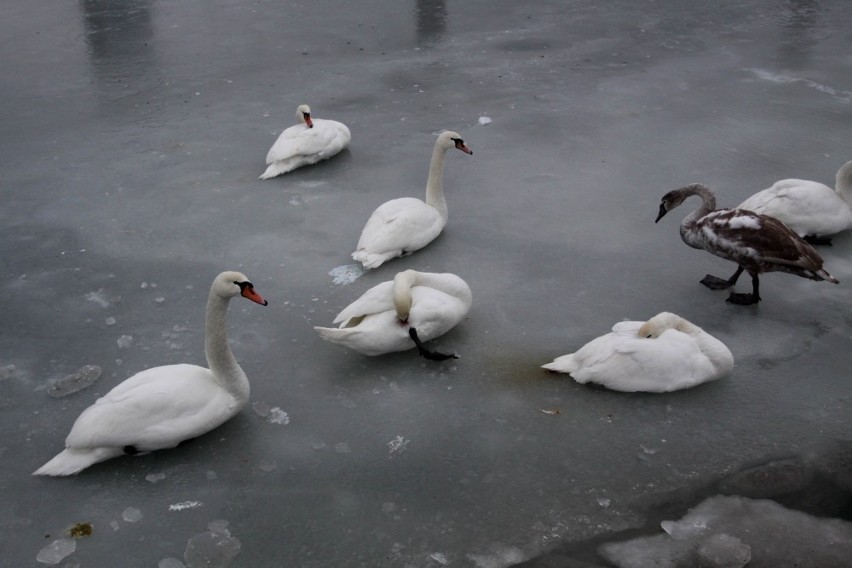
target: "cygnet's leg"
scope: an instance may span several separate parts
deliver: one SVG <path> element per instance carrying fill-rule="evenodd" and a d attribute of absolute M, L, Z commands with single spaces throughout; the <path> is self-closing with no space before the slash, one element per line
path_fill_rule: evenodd
<path fill-rule="evenodd" d="M 825 236 L 807 235 L 803 237 L 805 241 L 812 245 L 832 246 L 832 238 Z"/>
<path fill-rule="evenodd" d="M 744 270 L 743 266 L 738 266 L 737 271 L 727 280 L 725 280 L 708 274 L 699 282 L 711 289 L 716 290 L 723 290 L 732 287 L 736 282 Z"/>
<path fill-rule="evenodd" d="M 732 292 L 726 301 L 730 303 L 741 305 L 750 305 L 758 303 L 761 299 L 759 295 L 759 286 L 758 273 L 751 274 L 752 280 L 753 291 L 751 294 L 737 293 Z"/>
<path fill-rule="evenodd" d="M 414 327 L 409 327 L 409 335 L 417 347 L 420 356 L 432 360 L 444 360 L 452 358 L 458 358 L 458 356 L 454 354 L 446 354 L 426 349 L 420 340 Z"/>

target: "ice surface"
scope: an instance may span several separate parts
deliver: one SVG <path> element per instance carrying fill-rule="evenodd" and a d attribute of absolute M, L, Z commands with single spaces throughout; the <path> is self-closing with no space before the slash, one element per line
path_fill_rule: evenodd
<path fill-rule="evenodd" d="M 158 564 L 158 568 L 185 568 L 185 564 L 176 558 L 169 557 L 161 560 Z"/>
<path fill-rule="evenodd" d="M 667 534 L 602 545 L 600 555 L 620 568 L 690 568 L 696 566 L 719 568 L 739 568 L 747 564 L 751 568 L 793 566 L 804 568 L 817 568 L 831 566 L 846 567 L 852 557 L 852 523 L 837 519 L 820 518 L 786 508 L 770 500 L 758 500 L 735 496 L 716 496 L 707 499 L 691 510 L 679 521 L 669 521 L 664 523 Z"/>
<path fill-rule="evenodd" d="M 852 156 L 849 144 L 852 25 L 848 0 L 703 2 L 697 0 L 480 2 L 370 0 L 366 3 L 157 1 L 6 2 L 0 20 L 0 109 L 0 195 L 0 365 L 16 369 L 0 386 L 0 530 L 13 547 L 3 547 L 3 565 L 30 566 L 47 533 L 83 518 L 104 529 L 70 558 L 84 566 L 109 566 L 126 555 L 145 567 L 176 557 L 212 517 L 225 515 L 243 547 L 233 565 L 421 567 L 455 566 L 506 565 L 575 544 L 591 547 L 588 562 L 605 534 L 644 527 L 648 519 L 665 540 L 654 504 L 673 491 L 690 495 L 749 463 L 801 458 L 804 469 L 774 469 L 743 483 L 786 504 L 799 498 L 814 515 L 840 515 L 852 461 L 840 455 L 811 462 L 805 453 L 821 442 L 849 436 L 850 309 L 852 293 L 852 232 L 819 250 L 839 286 L 774 273 L 761 278 L 762 303 L 744 310 L 697 283 L 707 273 L 729 275 L 734 265 L 681 243 L 675 218 L 653 223 L 663 193 L 694 181 L 707 182 L 729 206 L 787 176 L 833 183 L 834 172 Z M 249 404 L 265 402 L 266 415 L 249 406 L 214 431 L 168 450 L 107 460 L 65 480 L 32 477 L 30 473 L 58 452 L 78 414 L 125 378 L 153 366 L 186 363 L 204 366 L 204 308 L 212 276 L 227 268 L 243 271 L 270 303 L 265 309 L 234 297 L 227 318 L 233 352 L 252 384 Z M 666 310 L 680 313 L 729 345 L 738 363 L 728 381 L 657 399 L 586 389 L 540 372 L 539 365 L 600 334 L 601 325 Z M 468 320 L 429 347 L 463 353 L 462 360 L 435 364 L 410 352 L 369 359 L 321 342 L 311 327 L 329 322 L 350 300 L 351 286 L 368 288 L 405 269 L 458 273 L 471 285 L 476 301 Z M 381 203 L 400 196 L 423 197 L 435 132 L 456 129 L 476 154 L 448 153 L 444 181 L 450 220 L 441 236 L 424 249 L 361 275 L 350 256 L 367 216 Z M 353 130 L 352 147 L 334 159 L 265 182 L 256 179 L 274 135 L 293 122 L 294 108 L 305 101 L 319 117 L 339 118 Z M 91 362 L 104 368 L 100 380 L 86 390 L 58 400 L 44 395 L 51 381 Z M 267 423 L 273 406 L 287 412 L 289 425 Z M 128 504 L 145 513 L 136 524 L 121 520 Z M 412 440 L 398 453 L 387 443 Z M 204 506 L 170 511 L 185 501 Z"/>
<path fill-rule="evenodd" d="M 71 554 L 75 552 L 76 548 L 76 541 L 73 539 L 57 539 L 44 547 L 39 551 L 36 557 L 37 561 L 44 564 L 55 565 Z"/>

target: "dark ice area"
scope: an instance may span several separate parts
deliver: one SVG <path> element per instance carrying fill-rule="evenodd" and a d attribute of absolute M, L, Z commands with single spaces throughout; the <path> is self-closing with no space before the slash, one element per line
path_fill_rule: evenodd
<path fill-rule="evenodd" d="M 762 303 L 737 307 L 698 283 L 706 273 L 729 277 L 735 264 L 685 246 L 677 229 L 696 199 L 654 224 L 662 194 L 691 182 L 706 183 L 726 208 L 786 177 L 833 183 L 836 170 L 852 156 L 852 9 L 848 0 L 680 0 L 390 1 L 79 0 L 66 2 L 5 1 L 0 12 L 0 292 L 0 524 L 3 567 L 247 567 L 560 568 L 651 565 L 646 546 L 661 544 L 673 566 L 693 566 L 698 556 L 749 551 L 751 568 L 776 565 L 771 538 L 748 527 L 783 526 L 824 545 L 796 557 L 799 567 L 852 567 L 851 545 L 852 230 L 818 250 L 839 285 L 774 272 L 760 277 Z M 29 474 L 58 453 L 79 412 L 124 379 L 148 367 L 178 363 L 204 364 L 204 307 L 211 280 L 224 269 L 245 272 L 270 306 L 232 301 L 228 324 L 230 345 L 252 384 L 251 401 L 220 428 L 171 450 L 108 460 L 69 478 L 34 477 Z M 646 319 L 664 310 L 680 314 L 724 342 L 735 356 L 735 370 L 724 379 L 669 394 L 620 393 L 582 385 L 539 368 L 626 320 Z M 443 363 L 418 358 L 416 350 L 369 358 L 321 340 L 314 331 L 370 287 L 408 269 L 459 274 L 471 287 L 474 302 L 468 318 L 428 347 L 461 356 Z M 474 154 L 448 153 L 444 180 L 450 223 L 429 247 L 363 274 L 350 259 L 363 224 L 376 206 L 398 196 L 422 197 L 435 136 L 445 128 L 459 132 Z M 302 102 L 311 105 L 315 117 L 343 121 L 353 133 L 350 148 L 330 160 L 261 182 L 265 154 Z M 711 517 L 710 532 L 679 541 L 663 528 Z"/>

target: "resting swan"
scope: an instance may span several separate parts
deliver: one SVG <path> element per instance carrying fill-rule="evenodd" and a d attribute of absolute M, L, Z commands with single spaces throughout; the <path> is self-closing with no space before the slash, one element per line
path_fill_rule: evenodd
<path fill-rule="evenodd" d="M 823 260 L 817 252 L 791 229 L 775 218 L 741 209 L 716 209 L 715 196 L 709 188 L 702 184 L 692 184 L 663 195 L 656 223 L 669 211 L 679 206 L 690 196 L 697 195 L 702 199 L 702 205 L 686 217 L 679 226 L 682 240 L 691 247 L 705 250 L 715 255 L 738 264 L 738 270 L 727 280 L 707 274 L 701 283 L 714 290 L 732 288 L 743 271 L 747 271 L 752 279 L 752 294 L 730 293 L 727 302 L 743 305 L 755 304 L 761 300 L 759 293 L 759 274 L 767 272 L 780 271 L 819 281 L 839 282 L 822 268 Z"/>
<path fill-rule="evenodd" d="M 393 281 L 384 282 L 370 289 L 339 313 L 332 323 L 340 323 L 339 328 L 314 327 L 323 339 L 345 346 L 365 355 L 373 356 L 410 349 L 416 346 L 420 355 L 429 359 L 440 360 L 457 357 L 427 350 L 421 343 L 442 335 L 458 324 L 469 311 L 472 300 L 471 290 L 465 281 L 451 273 L 430 273 L 407 270 L 397 274 Z"/>
<path fill-rule="evenodd" d="M 738 208 L 776 217 L 811 244 L 831 244 L 830 236 L 852 227 L 852 160 L 845 163 L 837 172 L 835 190 L 819 182 L 796 179 L 786 179 L 775 182 L 772 186 L 753 195 L 741 203 Z"/>
<path fill-rule="evenodd" d="M 445 131 L 437 137 L 433 150 L 426 189 L 425 202 L 411 197 L 394 199 L 379 206 L 371 215 L 362 231 L 356 249 L 352 254 L 352 258 L 363 264 L 364 268 L 377 268 L 389 259 L 407 255 L 424 247 L 437 237 L 446 225 L 448 218 L 448 211 L 443 189 L 443 174 L 445 157 L 447 150 L 454 147 L 468 154 L 473 153 L 464 143 L 459 134 L 451 131 Z"/>
<path fill-rule="evenodd" d="M 248 401 L 250 390 L 248 379 L 231 352 L 226 335 L 225 318 L 230 299 L 239 295 L 264 306 L 268 303 L 256 292 L 246 276 L 238 272 L 223 272 L 214 279 L 208 296 L 205 327 L 205 352 L 209 369 L 189 364 L 170 365 L 151 368 L 140 372 L 122 382 L 82 412 L 75 422 L 65 442 L 66 449 L 36 471 L 32 475 L 64 476 L 74 474 L 96 463 L 118 456 L 175 447 L 182 441 L 196 437 L 219 426 L 239 412 Z"/>
<path fill-rule="evenodd" d="M 310 165 L 333 156 L 347 147 L 351 140 L 350 130 L 343 124 L 333 120 L 315 119 L 311 117 L 311 108 L 303 103 L 297 108 L 296 116 L 299 123 L 284 130 L 270 149 L 266 158 L 267 169 L 258 179 L 269 179 L 303 166 Z"/>
<path fill-rule="evenodd" d="M 612 332 L 594 339 L 572 354 L 562 356 L 543 366 L 547 370 L 570 374 L 575 381 L 582 384 L 593 382 L 613 390 L 628 392 L 668 392 L 692 387 L 702 383 L 720 378 L 730 373 L 734 365 L 733 357 L 729 349 L 720 341 L 685 319 L 672 313 L 663 312 L 646 321 L 623 321 L 613 325 Z"/>

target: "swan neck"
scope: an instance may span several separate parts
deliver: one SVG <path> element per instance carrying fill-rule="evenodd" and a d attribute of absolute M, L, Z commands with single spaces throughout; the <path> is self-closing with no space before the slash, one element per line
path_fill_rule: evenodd
<path fill-rule="evenodd" d="M 249 386 L 248 379 L 236 360 L 229 346 L 226 330 L 226 316 L 230 298 L 222 298 L 211 290 L 207 304 L 205 327 L 205 353 L 208 365 L 216 381 L 239 401 L 247 401 L 249 396 Z"/>
<path fill-rule="evenodd" d="M 392 297 L 395 310 L 400 321 L 407 321 L 411 309 L 412 303 L 411 287 L 415 285 L 416 275 L 413 271 L 407 271 L 396 274 L 393 282 Z"/>
<path fill-rule="evenodd" d="M 700 185 L 693 185 L 683 189 L 684 199 L 692 195 L 698 195 L 702 200 L 702 204 L 686 217 L 681 224 L 681 229 L 688 229 L 694 226 L 697 221 L 708 214 L 716 210 L 716 202 L 715 195 L 706 186 Z"/>
<path fill-rule="evenodd" d="M 852 207 L 852 159 L 843 165 L 838 171 L 836 175 L 836 184 L 835 189 L 839 196 L 848 204 Z"/>
<path fill-rule="evenodd" d="M 432 153 L 426 189 L 426 197 L 425 202 L 438 211 L 442 218 L 446 221 L 448 217 L 448 211 L 443 189 L 443 179 L 444 163 L 447 149 L 436 143 Z"/>

